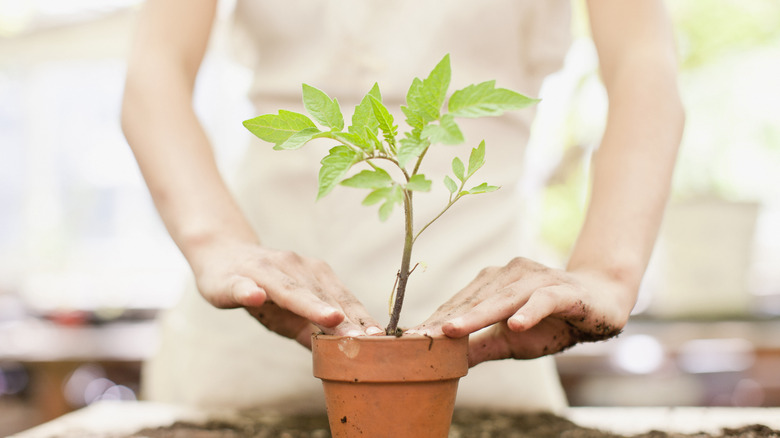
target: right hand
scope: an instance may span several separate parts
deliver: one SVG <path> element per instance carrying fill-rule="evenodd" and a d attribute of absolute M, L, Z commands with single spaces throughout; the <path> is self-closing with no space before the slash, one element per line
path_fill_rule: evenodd
<path fill-rule="evenodd" d="M 206 300 L 217 308 L 234 308 L 243 307 L 256 319 L 271 331 L 294 340 L 311 349 L 311 333 L 322 331 L 327 334 L 354 336 L 384 334 L 384 330 L 369 314 L 360 301 L 348 291 L 327 263 L 320 260 L 304 257 L 292 252 L 272 250 L 253 243 L 237 242 L 210 246 L 208 249 L 202 248 L 196 262 L 192 263 L 199 291 Z"/>

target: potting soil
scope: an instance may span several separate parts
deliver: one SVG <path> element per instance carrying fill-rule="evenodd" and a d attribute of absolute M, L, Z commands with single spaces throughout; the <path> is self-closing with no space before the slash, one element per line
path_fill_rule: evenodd
<path fill-rule="evenodd" d="M 761 425 L 750 425 L 735 429 L 724 429 L 720 435 L 704 434 L 679 434 L 654 431 L 632 436 L 618 435 L 580 426 L 564 418 L 548 413 L 516 413 L 459 409 L 455 411 L 449 438 L 649 438 L 780 438 L 780 432 Z M 265 415 L 254 415 L 248 412 L 230 421 L 212 421 L 202 424 L 178 422 L 170 426 L 141 430 L 127 438 L 314 438 L 330 438 L 326 415 L 269 416 Z"/>

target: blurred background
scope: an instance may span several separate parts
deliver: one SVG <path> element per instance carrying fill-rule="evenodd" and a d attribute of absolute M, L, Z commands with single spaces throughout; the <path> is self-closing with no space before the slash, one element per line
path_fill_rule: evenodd
<path fill-rule="evenodd" d="M 140 363 L 156 348 L 155 314 L 175 302 L 187 274 L 187 267 L 159 220 L 118 124 L 126 54 L 140 0 L 0 0 L 0 436 L 25 429 L 101 399 L 136 400 Z M 611 342 L 578 346 L 556 357 L 571 405 L 616 406 L 780 406 L 780 136 L 780 3 L 775 0 L 669 0 L 676 27 L 681 68 L 680 85 L 687 112 L 687 124 L 675 177 L 673 198 L 633 318 L 623 334 Z M 526 255 L 559 266 L 565 259 L 583 217 L 589 161 L 605 121 L 606 101 L 581 3 L 575 1 L 574 40 L 564 68 L 546 81 L 528 157 L 524 189 L 529 202 L 527 232 L 535 243 Z M 225 0 L 197 89 L 195 106 L 216 146 L 220 167 L 229 172 L 247 141 L 239 121 L 254 115 L 243 94 L 250 81 L 249 72 L 231 62 L 227 29 L 232 3 Z"/>

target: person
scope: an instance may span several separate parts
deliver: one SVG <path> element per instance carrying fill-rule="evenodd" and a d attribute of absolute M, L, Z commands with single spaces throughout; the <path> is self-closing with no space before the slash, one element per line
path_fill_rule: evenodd
<path fill-rule="evenodd" d="M 209 140 L 192 107 L 193 90 L 215 18 L 216 0 L 148 0 L 143 8 L 128 67 L 121 124 L 164 224 L 192 268 L 194 285 L 163 319 L 161 347 L 144 372 L 144 394 L 154 400 L 217 406 L 319 406 L 319 383 L 311 375 L 309 352 L 290 340 L 309 348 L 313 331 L 354 336 L 382 334 L 383 328 L 375 316 L 383 314 L 401 254 L 400 214 L 381 224 L 374 210 L 360 205 L 363 193 L 343 187 L 315 203 L 317 165 L 326 150 L 313 144 L 294 152 L 277 152 L 255 139 L 230 185 L 219 172 Z M 462 124 L 468 141 L 487 140 L 487 164 L 479 173 L 502 190 L 463 201 L 426 232 L 413 254 L 429 266 L 412 276 L 401 323 L 409 332 L 456 337 L 470 335 L 470 375 L 461 381 L 458 402 L 492 406 L 558 410 L 567 404 L 549 355 L 579 342 L 605 339 L 618 334 L 627 322 L 658 231 L 668 194 L 684 117 L 676 82 L 676 58 L 671 24 L 662 0 L 587 0 L 587 10 L 609 104 L 606 127 L 593 163 L 592 193 L 583 226 L 565 267 L 552 267 L 522 257 L 517 185 L 533 109 Z M 493 78 L 498 85 L 535 96 L 545 76 L 559 68 L 569 43 L 570 0 L 513 0 L 465 1 L 292 0 L 236 1 L 235 24 L 256 75 L 249 94 L 258 115 L 282 109 L 299 110 L 301 82 L 322 88 L 348 109 L 377 81 L 389 107 L 402 103 L 411 78 L 426 74 L 445 53 L 452 53 L 453 88 Z M 441 147 L 429 152 L 430 179 L 440 182 L 458 148 Z M 442 205 L 426 200 L 415 214 L 427 219 Z"/>

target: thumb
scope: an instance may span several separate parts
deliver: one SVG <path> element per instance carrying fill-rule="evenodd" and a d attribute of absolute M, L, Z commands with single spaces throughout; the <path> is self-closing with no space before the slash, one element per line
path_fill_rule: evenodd
<path fill-rule="evenodd" d="M 479 331 L 470 335 L 469 340 L 469 368 L 486 361 L 496 360 L 510 358 L 511 356 L 508 346 L 504 337 L 499 331 L 500 324 L 496 324 L 487 329 Z"/>

